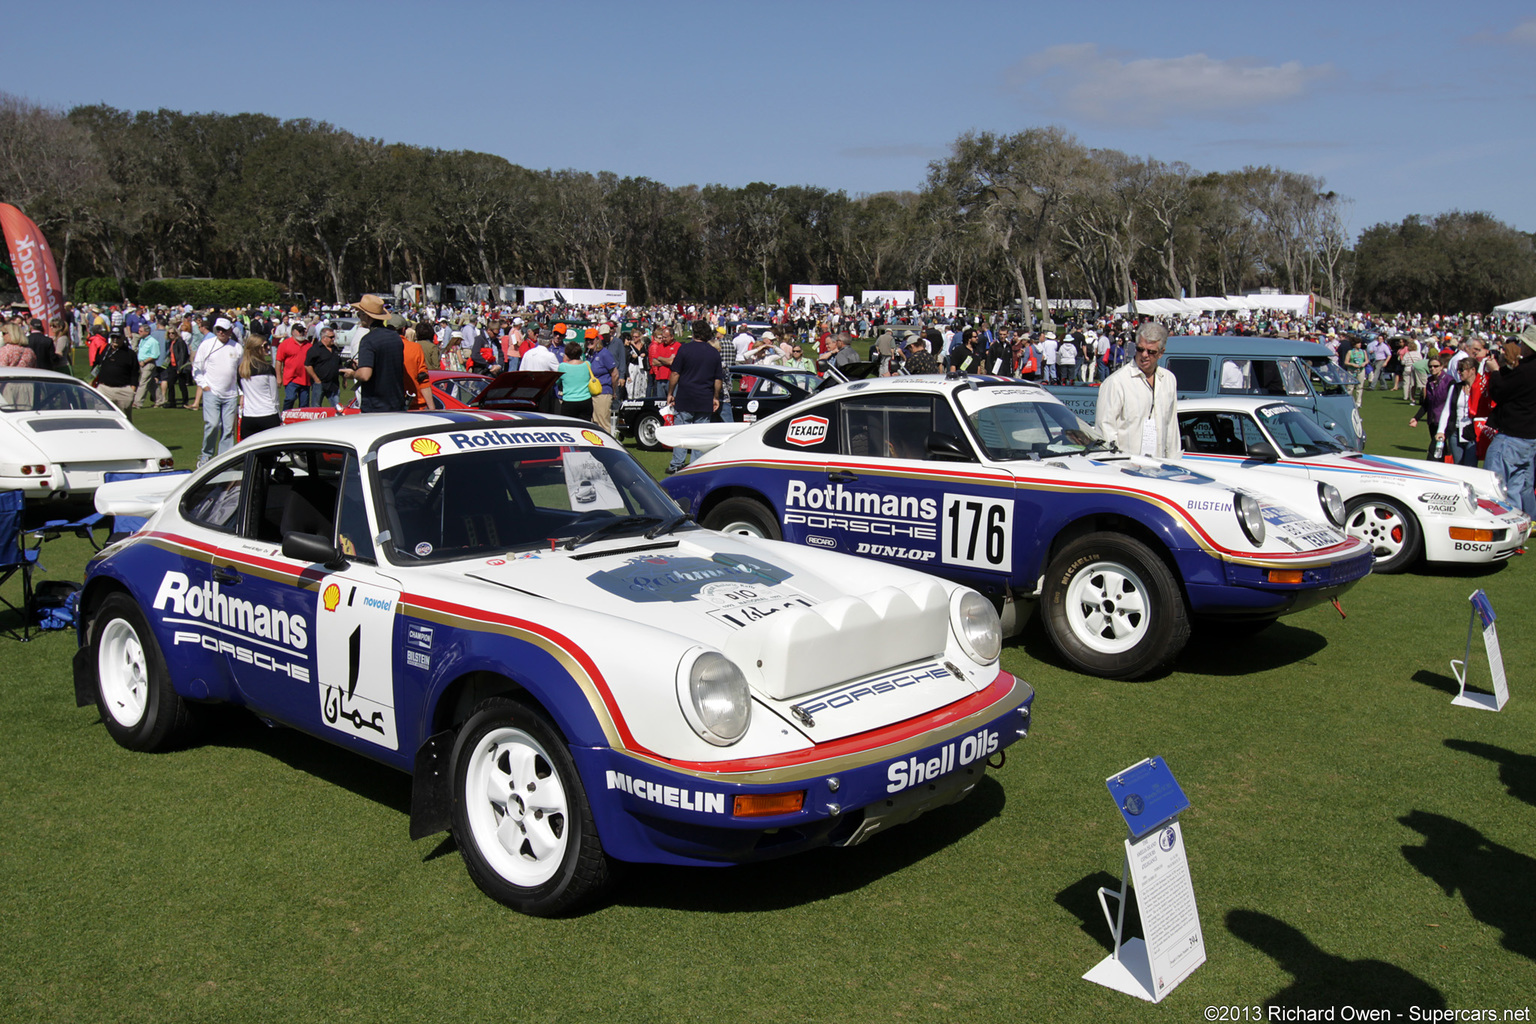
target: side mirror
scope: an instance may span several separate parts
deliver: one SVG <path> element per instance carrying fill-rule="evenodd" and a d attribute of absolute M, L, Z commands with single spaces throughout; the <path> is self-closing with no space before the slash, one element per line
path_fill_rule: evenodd
<path fill-rule="evenodd" d="M 328 538 L 313 534 L 296 532 L 291 532 L 284 535 L 282 545 L 282 553 L 286 557 L 305 562 L 321 564 L 328 569 L 337 570 L 344 568 L 349 564 Z"/>
<path fill-rule="evenodd" d="M 935 461 L 970 462 L 974 460 L 972 455 L 960 440 L 947 433 L 930 432 L 926 439 L 925 446 L 928 458 Z"/>
<path fill-rule="evenodd" d="M 1279 455 L 1271 445 L 1266 442 L 1261 441 L 1247 445 L 1246 458 L 1269 462 L 1275 462 L 1279 461 Z"/>

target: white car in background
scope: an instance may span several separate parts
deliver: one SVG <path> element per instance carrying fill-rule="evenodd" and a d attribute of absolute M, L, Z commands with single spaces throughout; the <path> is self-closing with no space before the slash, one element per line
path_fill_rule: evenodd
<path fill-rule="evenodd" d="M 1526 543 L 1532 521 L 1515 507 L 1501 478 L 1487 470 L 1429 461 L 1392 459 L 1347 449 L 1303 413 L 1282 402 L 1260 398 L 1228 397 L 1180 401 L 1178 415 L 1185 461 L 1221 475 L 1224 469 L 1252 469 L 1260 473 L 1332 483 L 1345 501 L 1345 531 L 1370 543 L 1375 555 L 1375 573 L 1401 572 L 1418 562 L 1484 563 L 1506 559 Z"/>
<path fill-rule="evenodd" d="M 66 374 L 41 369 L 0 367 L 0 490 L 22 490 L 31 502 L 91 497 L 108 472 L 156 472 L 173 469 L 173 459 L 167 447 L 136 429 L 124 414 L 88 385 Z"/>

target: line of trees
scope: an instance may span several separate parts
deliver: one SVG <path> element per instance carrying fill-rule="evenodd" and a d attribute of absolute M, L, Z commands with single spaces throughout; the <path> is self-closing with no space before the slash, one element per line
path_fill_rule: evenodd
<path fill-rule="evenodd" d="M 363 138 L 325 123 L 265 116 L 125 111 L 96 104 L 61 113 L 0 93 L 0 199 L 25 209 L 49 236 L 67 280 L 91 275 L 140 280 L 186 276 L 270 279 L 295 292 L 341 299 L 400 280 L 503 283 L 628 289 L 632 301 L 755 302 L 786 295 L 790 282 L 837 283 L 847 290 L 920 288 L 933 281 L 959 284 L 962 304 L 995 307 L 1014 299 L 1092 298 L 1105 307 L 1120 304 L 1136 287 L 1142 297 L 1238 293 L 1262 286 L 1317 293 L 1337 304 L 1393 311 L 1484 310 L 1511 297 L 1536 294 L 1534 238 L 1479 212 L 1372 226 L 1353 245 L 1346 228 L 1349 203 L 1318 178 L 1264 165 L 1221 174 L 1085 145 L 1059 127 L 962 135 L 917 190 L 853 196 L 813 186 L 680 186 L 604 172 L 532 170 L 487 153 L 440 150 Z"/>

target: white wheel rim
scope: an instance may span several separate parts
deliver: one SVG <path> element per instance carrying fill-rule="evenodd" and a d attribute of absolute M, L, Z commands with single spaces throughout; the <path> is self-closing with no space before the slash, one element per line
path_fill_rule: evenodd
<path fill-rule="evenodd" d="M 98 680 L 106 708 L 116 722 L 125 727 L 135 727 L 142 719 L 147 709 L 149 680 L 147 662 L 143 646 L 135 629 L 126 620 L 114 618 L 104 626 L 98 645 Z"/>
<path fill-rule="evenodd" d="M 496 728 L 480 739 L 469 756 L 463 797 L 474 844 L 495 872 L 514 885 L 530 888 L 545 883 L 556 874 L 564 858 L 572 825 L 566 791 L 545 749 L 527 733 L 513 727 Z"/>
<path fill-rule="evenodd" d="M 1150 624 L 1150 602 L 1146 586 L 1138 575 L 1123 564 L 1105 561 L 1094 563 L 1077 573 L 1069 584 L 1066 596 L 1066 613 L 1072 633 L 1086 646 L 1099 654 L 1118 654 L 1129 650 L 1146 637 Z"/>
<path fill-rule="evenodd" d="M 639 441 L 648 446 L 655 444 L 657 440 L 656 433 L 658 423 L 654 418 L 646 417 L 638 425 L 637 434 Z"/>
<path fill-rule="evenodd" d="M 1408 534 L 1408 528 L 1403 516 L 1396 510 L 1390 507 L 1373 503 L 1359 506 L 1349 517 L 1346 528 L 1349 535 L 1360 539 L 1369 544 L 1375 557 L 1381 560 L 1389 560 L 1402 553 Z"/>
<path fill-rule="evenodd" d="M 730 534 L 742 535 L 769 540 L 767 533 L 756 522 L 744 519 L 733 519 L 719 528 L 719 532 Z"/>

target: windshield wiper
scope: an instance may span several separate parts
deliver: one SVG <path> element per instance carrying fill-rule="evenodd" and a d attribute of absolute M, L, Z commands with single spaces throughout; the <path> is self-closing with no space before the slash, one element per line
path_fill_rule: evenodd
<path fill-rule="evenodd" d="M 693 520 L 693 516 L 688 513 L 681 513 L 662 522 L 648 530 L 644 534 L 645 539 L 653 539 L 664 534 L 671 533 L 678 527 Z"/>
<path fill-rule="evenodd" d="M 601 536 L 622 528 L 631 528 L 656 522 L 660 517 L 652 515 L 629 515 L 606 520 L 595 528 L 583 535 L 567 540 L 563 546 L 565 550 L 569 551 Z"/>

